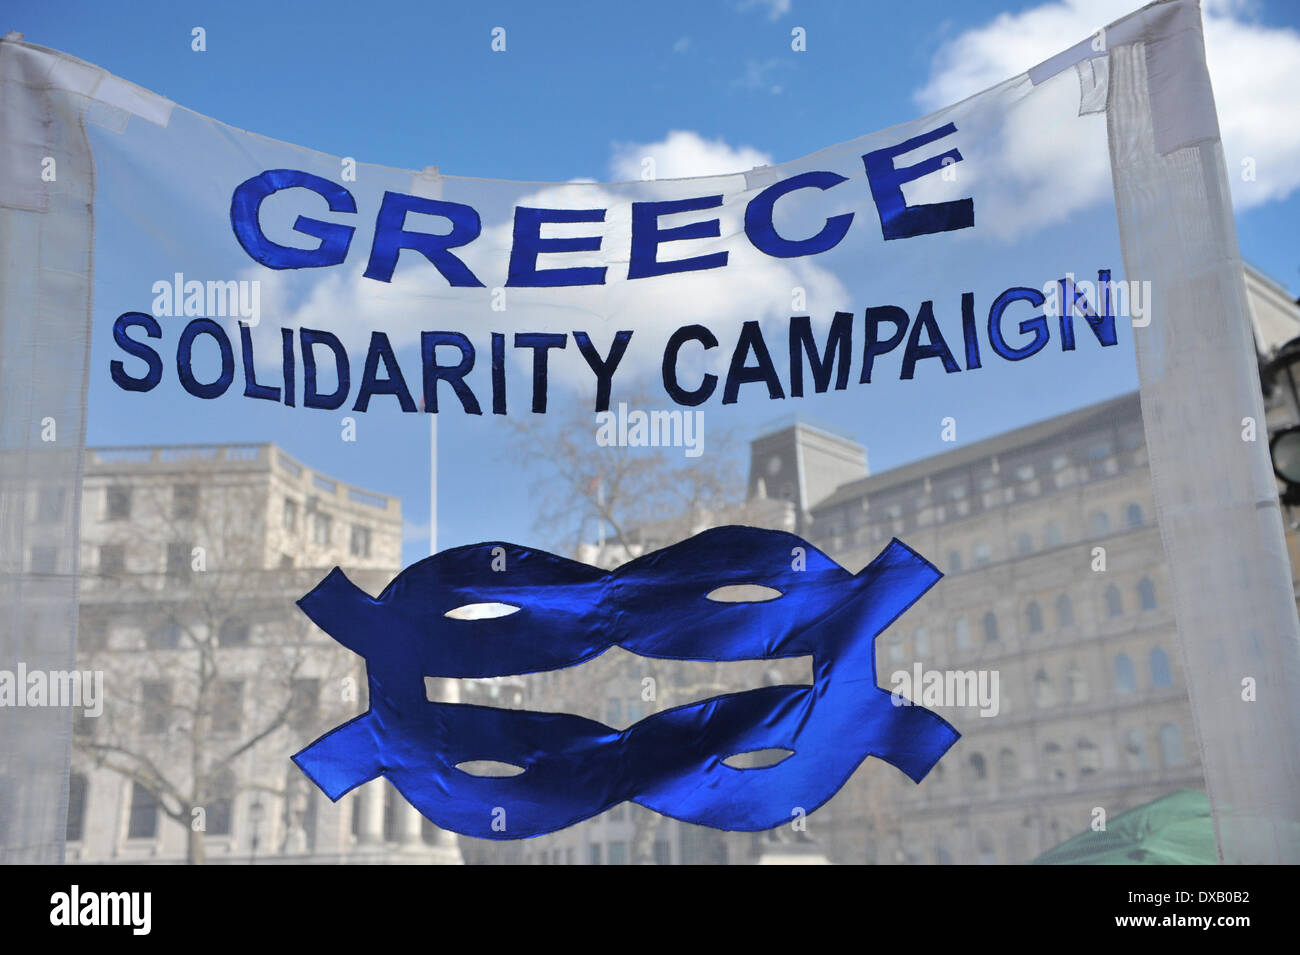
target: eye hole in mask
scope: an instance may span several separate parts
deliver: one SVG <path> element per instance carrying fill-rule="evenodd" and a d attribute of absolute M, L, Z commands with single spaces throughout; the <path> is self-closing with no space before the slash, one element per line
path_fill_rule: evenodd
<path fill-rule="evenodd" d="M 731 755 L 722 760 L 724 764 L 734 769 L 743 770 L 770 768 L 782 762 L 794 754 L 793 750 L 778 747 L 747 751 Z"/>
<path fill-rule="evenodd" d="M 466 604 L 448 611 L 443 615 L 448 618 L 460 620 L 469 620 L 490 619 L 507 616 L 517 612 L 522 608 L 517 606 L 498 602 L 481 602 L 477 603 Z"/>
<path fill-rule="evenodd" d="M 783 596 L 782 591 L 763 585 L 753 584 L 724 585 L 717 588 L 706 595 L 706 599 L 717 602 L 740 603 L 753 603 L 770 601 Z"/>
<path fill-rule="evenodd" d="M 514 764 L 492 760 L 472 760 L 459 763 L 455 768 L 469 775 L 488 778 L 502 778 L 516 776 L 525 772 L 525 768 Z"/>

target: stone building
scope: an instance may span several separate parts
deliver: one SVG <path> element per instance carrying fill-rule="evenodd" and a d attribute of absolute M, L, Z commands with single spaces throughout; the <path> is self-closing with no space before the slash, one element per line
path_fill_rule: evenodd
<path fill-rule="evenodd" d="M 344 484 L 297 461 L 272 444 L 88 449 L 82 496 L 79 668 L 104 672 L 104 713 L 76 718 L 69 807 L 67 860 L 74 862 L 305 862 L 460 861 L 454 838 L 434 829 L 384 781 L 369 782 L 332 805 L 286 757 L 364 708 L 366 680 L 362 662 L 308 622 L 293 604 L 336 565 L 375 594 L 401 569 L 401 500 Z"/>
<path fill-rule="evenodd" d="M 1159 527 L 1155 521 L 1139 396 L 1131 393 L 880 473 L 868 474 L 865 449 L 852 438 L 801 422 L 767 431 L 751 441 L 747 504 L 739 515 L 703 516 L 688 533 L 731 521 L 797 531 L 852 572 L 864 566 L 896 535 L 938 565 L 946 578 L 877 640 L 877 684 L 888 688 L 899 671 L 998 675 L 996 715 L 981 716 L 979 706 L 931 706 L 956 726 L 963 737 L 920 786 L 878 760 L 868 760 L 830 803 L 807 818 L 807 833 L 729 834 L 659 819 L 632 805 L 516 849 L 512 862 L 629 862 L 639 831 L 654 832 L 652 861 L 745 863 L 825 858 L 838 863 L 1023 863 L 1092 825 L 1100 809 L 1109 817 L 1180 789 L 1204 789 L 1178 646 Z M 636 693 L 645 674 L 663 670 L 629 654 L 583 679 L 557 674 L 529 684 L 528 696 L 621 727 L 649 711 Z M 1248 266 L 1245 275 L 1253 329 L 1261 362 L 1300 332 L 1300 310 L 1279 284 Z M 744 678 L 714 679 L 696 663 L 696 678 L 681 677 L 695 698 L 746 687 Z M 581 560 L 613 567 L 642 551 L 609 541 L 578 553 Z M 1297 420 L 1297 410 L 1280 388 L 1267 402 L 1267 431 Z M 748 688 L 768 680 L 799 681 L 784 661 L 774 672 L 750 672 Z M 643 535 L 660 547 L 689 533 Z M 1300 554 L 1295 527 L 1287 527 L 1292 553 Z"/>
<path fill-rule="evenodd" d="M 937 564 L 946 578 L 877 640 L 877 683 L 888 688 L 896 672 L 997 673 L 997 706 L 931 706 L 962 732 L 962 738 L 919 787 L 895 771 L 869 762 L 812 824 L 830 831 L 838 861 L 962 863 L 1023 862 L 1088 827 L 1098 806 L 1110 816 L 1182 788 L 1203 788 L 1171 611 L 1159 530 L 1154 521 L 1139 400 L 1133 393 L 844 485 L 813 507 L 811 540 L 853 572 L 865 565 L 896 535 Z"/>

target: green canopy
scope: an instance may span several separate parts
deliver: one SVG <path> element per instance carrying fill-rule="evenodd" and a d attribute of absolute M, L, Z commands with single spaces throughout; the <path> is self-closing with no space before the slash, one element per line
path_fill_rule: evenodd
<path fill-rule="evenodd" d="M 1119 865 L 1218 864 L 1214 829 L 1207 796 L 1199 791 L 1182 790 L 1130 810 L 1109 820 L 1105 831 L 1086 831 L 1045 852 L 1031 863 L 1047 865 Z"/>

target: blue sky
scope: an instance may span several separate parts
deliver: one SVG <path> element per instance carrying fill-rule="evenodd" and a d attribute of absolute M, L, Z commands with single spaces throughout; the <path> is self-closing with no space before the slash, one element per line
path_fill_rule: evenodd
<path fill-rule="evenodd" d="M 840 4 L 777 0 L 641 5 L 600 3 L 535 4 L 318 3 L 76 3 L 48 0 L 11 13 L 4 27 L 25 33 L 26 40 L 65 51 L 233 126 L 364 162 L 414 169 L 436 164 L 447 174 L 528 181 L 634 178 L 635 159 L 655 143 L 662 177 L 728 172 L 762 162 L 781 162 L 905 121 L 1005 79 L 1075 42 L 1131 7 L 1123 3 L 932 2 Z M 1300 146 L 1293 98 L 1300 65 L 1300 13 L 1292 3 L 1207 2 L 1207 43 L 1231 171 L 1248 158 L 1256 177 L 1234 184 L 1242 255 L 1292 290 L 1300 290 L 1300 261 L 1293 227 L 1300 209 Z M 403 495 L 408 520 L 418 526 L 428 492 L 418 479 L 394 478 L 391 465 L 338 458 L 317 466 L 360 484 Z M 310 437 L 290 438 L 282 415 L 270 434 L 204 432 L 213 440 L 270 437 L 315 464 Z M 118 443 L 131 438 L 115 418 L 91 414 L 91 443 Z M 409 421 L 377 422 L 372 437 L 420 439 Z M 871 450 L 873 465 L 897 463 L 909 453 L 888 440 Z M 452 523 L 440 534 L 446 545 L 477 537 L 480 528 Z M 159 440 L 184 440 L 185 427 L 178 421 L 157 429 Z M 206 30 L 206 52 L 191 51 L 191 29 Z M 505 28 L 506 52 L 491 51 L 493 27 Z M 806 52 L 790 49 L 795 28 L 806 31 Z M 501 513 L 518 517 L 527 504 L 501 505 Z M 406 559 L 418 556 L 423 545 L 413 534 Z M 791 407 L 756 410 L 769 418 Z"/>

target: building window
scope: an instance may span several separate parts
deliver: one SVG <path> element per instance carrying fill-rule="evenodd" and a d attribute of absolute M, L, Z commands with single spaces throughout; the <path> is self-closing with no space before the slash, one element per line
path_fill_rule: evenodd
<path fill-rule="evenodd" d="M 83 612 L 78 621 L 78 649 L 85 653 L 91 653 L 103 650 L 107 646 L 108 628 L 108 621 L 101 617 L 88 617 Z"/>
<path fill-rule="evenodd" d="M 1166 768 L 1174 768 L 1184 765 L 1185 757 L 1181 731 L 1177 725 L 1168 723 L 1161 726 L 1159 733 L 1159 740 L 1162 764 Z"/>
<path fill-rule="evenodd" d="M 1080 738 L 1076 745 L 1076 755 L 1080 776 L 1087 776 L 1095 774 L 1100 771 L 1101 765 L 1100 752 L 1094 743 L 1086 738 Z"/>
<path fill-rule="evenodd" d="M 99 548 L 99 572 L 101 576 L 112 576 L 121 575 L 125 569 L 125 546 L 118 544 L 104 545 Z"/>
<path fill-rule="evenodd" d="M 173 518 L 179 520 L 191 520 L 197 517 L 198 511 L 199 488 L 197 484 L 186 484 L 173 486 Z"/>
<path fill-rule="evenodd" d="M 608 855 L 608 865 L 627 865 L 627 845 L 625 841 L 614 841 L 609 844 Z"/>
<path fill-rule="evenodd" d="M 355 557 L 369 558 L 371 551 L 371 529 L 360 525 L 353 525 L 351 529 L 350 554 Z"/>
<path fill-rule="evenodd" d="M 976 567 L 987 565 L 991 560 L 991 551 L 988 543 L 979 542 L 974 545 L 973 550 L 973 562 Z"/>
<path fill-rule="evenodd" d="M 113 521 L 122 521 L 130 519 L 132 500 L 130 488 L 121 486 L 107 488 L 106 499 L 106 520 Z"/>
<path fill-rule="evenodd" d="M 1055 705 L 1056 700 L 1055 692 L 1050 679 L 1045 669 L 1040 669 L 1035 676 L 1035 701 L 1039 707 L 1049 707 Z"/>
<path fill-rule="evenodd" d="M 671 865 L 671 860 L 670 844 L 667 840 L 661 839 L 656 839 L 653 844 L 653 854 L 654 864 L 659 865 Z"/>
<path fill-rule="evenodd" d="M 158 826 L 159 802 L 154 793 L 137 782 L 133 783 L 129 814 L 128 831 L 128 839 L 151 839 L 156 838 Z"/>
<path fill-rule="evenodd" d="M 320 546 L 328 546 L 330 543 L 331 529 L 331 519 L 329 515 L 321 513 L 317 513 L 313 515 L 312 526 L 312 535 L 314 543 Z"/>
<path fill-rule="evenodd" d="M 959 618 L 955 624 L 955 642 L 958 650 L 966 651 L 972 649 L 972 645 L 969 622 L 964 618 Z"/>
<path fill-rule="evenodd" d="M 166 573 L 169 578 L 182 579 L 190 575 L 192 566 L 191 562 L 192 552 L 192 546 L 185 542 L 168 542 L 166 556 Z"/>
<path fill-rule="evenodd" d="M 223 680 L 218 682 L 214 695 L 212 711 L 212 730 L 214 734 L 233 735 L 238 733 L 242 724 L 244 689 L 243 680 Z"/>
<path fill-rule="evenodd" d="M 67 810 L 67 820 L 65 837 L 67 842 L 79 842 L 83 839 L 86 808 L 87 784 L 87 779 L 85 775 L 74 771 L 69 777 L 69 784 Z"/>
<path fill-rule="evenodd" d="M 52 575 L 56 573 L 58 560 L 58 549 L 50 546 L 32 546 L 30 553 L 30 573 L 38 575 Z"/>
<path fill-rule="evenodd" d="M 951 550 L 948 555 L 948 565 L 950 573 L 959 573 L 962 569 L 962 558 L 960 552 L 956 550 Z"/>
<path fill-rule="evenodd" d="M 591 843 L 588 847 L 588 864 L 593 865 L 602 865 L 602 848 L 600 843 Z"/>
<path fill-rule="evenodd" d="M 225 647 L 245 646 L 249 643 L 250 625 L 246 620 L 240 617 L 227 617 L 221 621 L 218 634 L 218 646 Z"/>
<path fill-rule="evenodd" d="M 620 698 L 609 698 L 607 701 L 606 714 L 606 722 L 611 725 L 615 725 L 622 721 L 622 704 Z"/>
<path fill-rule="evenodd" d="M 997 618 L 991 610 L 984 614 L 982 623 L 985 643 L 990 643 L 997 642 L 999 638 Z"/>
<path fill-rule="evenodd" d="M 1137 589 L 1140 609 L 1144 611 L 1155 610 L 1157 606 L 1154 584 L 1149 578 L 1144 577 L 1139 582 Z"/>
<path fill-rule="evenodd" d="M 282 509 L 282 529 L 288 533 L 295 533 L 297 529 L 298 503 L 294 499 L 285 497 Z"/>
<path fill-rule="evenodd" d="M 1026 618 L 1028 631 L 1032 634 L 1040 633 L 1044 629 L 1042 609 L 1037 601 L 1032 601 L 1026 609 Z"/>
<path fill-rule="evenodd" d="M 1149 655 L 1149 665 L 1151 676 L 1151 685 L 1156 688 L 1172 686 L 1172 676 L 1168 656 L 1161 648 L 1157 647 L 1152 650 Z"/>
<path fill-rule="evenodd" d="M 319 708 L 319 680 L 314 678 L 296 678 L 292 681 L 288 718 L 290 725 L 297 729 L 313 728 L 317 720 Z"/>
<path fill-rule="evenodd" d="M 1101 461 L 1114 454 L 1114 448 L 1109 440 L 1105 440 L 1094 444 L 1088 448 L 1087 455 L 1090 460 L 1095 461 Z"/>
<path fill-rule="evenodd" d="M 1130 528 L 1138 528 L 1144 525 L 1144 516 L 1142 507 L 1136 503 L 1131 503 L 1126 506 L 1125 513 L 1126 525 Z"/>
<path fill-rule="evenodd" d="M 987 768 L 986 761 L 983 755 L 977 752 L 971 755 L 969 762 L 969 767 L 973 781 L 979 782 L 987 779 Z"/>
<path fill-rule="evenodd" d="M 206 833 L 210 836 L 229 836 L 232 831 L 233 805 L 235 790 L 235 781 L 233 773 L 228 769 L 222 771 L 211 783 L 206 815 Z"/>
<path fill-rule="evenodd" d="M 56 485 L 44 485 L 39 488 L 37 507 L 37 520 L 42 523 L 53 523 L 62 520 L 66 501 L 66 488 Z"/>
<path fill-rule="evenodd" d="M 153 627 L 149 632 L 146 638 L 146 647 L 151 650 L 170 649 L 176 649 L 180 643 L 182 631 L 180 625 L 174 622 L 168 621 Z"/>
<path fill-rule="evenodd" d="M 1062 546 L 1064 542 L 1064 533 L 1061 525 L 1055 521 L 1047 525 L 1045 532 L 1045 547 L 1049 548 Z"/>
<path fill-rule="evenodd" d="M 1140 730 L 1132 729 L 1126 734 L 1125 743 L 1125 757 L 1127 768 L 1131 771 L 1142 771 L 1148 768 L 1144 737 Z"/>
<path fill-rule="evenodd" d="M 929 634 L 927 629 L 923 627 L 916 631 L 914 642 L 914 653 L 919 658 L 930 656 L 931 651 Z"/>
<path fill-rule="evenodd" d="M 75 736 L 83 740 L 94 738 L 98 722 L 97 718 L 88 715 L 84 708 L 79 708 L 74 711 L 73 718 L 73 732 Z"/>
<path fill-rule="evenodd" d="M 981 831 L 977 838 L 978 865 L 993 865 L 997 864 L 996 850 L 992 836 L 986 831 Z"/>
<path fill-rule="evenodd" d="M 1062 594 L 1057 598 L 1056 605 L 1057 620 L 1058 626 L 1063 629 L 1074 626 L 1075 620 L 1072 602 L 1068 595 Z"/>
<path fill-rule="evenodd" d="M 1008 746 L 1000 751 L 998 759 L 999 775 L 1003 782 L 1016 782 L 1019 778 L 1019 770 L 1016 752 Z"/>
<path fill-rule="evenodd" d="M 1067 678 L 1070 690 L 1070 697 L 1072 702 L 1085 702 L 1088 698 L 1088 689 L 1086 679 L 1082 671 L 1076 666 L 1072 665 L 1067 672 Z"/>
<path fill-rule="evenodd" d="M 1131 693 L 1137 691 L 1137 684 L 1134 667 L 1131 658 L 1126 654 L 1120 654 L 1115 659 L 1114 665 L 1116 690 L 1121 693 Z"/>
<path fill-rule="evenodd" d="M 1016 551 L 1017 555 L 1023 557 L 1032 554 L 1033 550 L 1033 544 L 1031 535 L 1026 532 L 1022 532 L 1017 536 L 1016 543 Z"/>
<path fill-rule="evenodd" d="M 889 659 L 891 663 L 898 663 L 902 661 L 904 657 L 904 649 L 901 636 L 897 634 L 891 634 L 889 638 Z"/>
<path fill-rule="evenodd" d="M 170 713 L 171 693 L 170 683 L 163 681 L 144 681 L 141 686 L 141 697 L 142 701 L 141 714 L 142 723 L 141 730 L 144 735 L 161 735 L 166 733 L 168 726 Z"/>
<path fill-rule="evenodd" d="M 1054 742 L 1048 742 L 1043 746 L 1044 760 L 1044 769 L 1047 780 L 1055 782 L 1061 782 L 1068 778 L 1064 762 L 1064 755 L 1060 745 Z"/>
<path fill-rule="evenodd" d="M 1096 511 L 1090 517 L 1089 522 L 1090 532 L 1093 537 L 1100 537 L 1109 533 L 1110 529 L 1110 520 L 1107 513 L 1100 511 Z"/>
<path fill-rule="evenodd" d="M 1123 603 L 1119 588 L 1112 584 L 1107 587 L 1104 593 L 1107 615 L 1110 617 L 1117 617 L 1123 615 Z"/>

